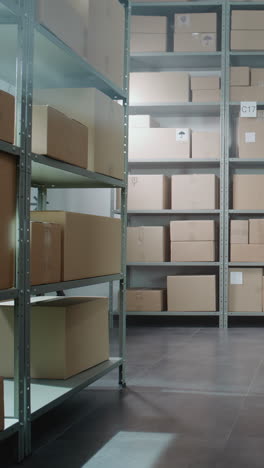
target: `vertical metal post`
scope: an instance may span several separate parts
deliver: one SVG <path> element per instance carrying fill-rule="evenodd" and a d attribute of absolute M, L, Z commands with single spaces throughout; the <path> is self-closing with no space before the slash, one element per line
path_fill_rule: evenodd
<path fill-rule="evenodd" d="M 123 363 L 119 368 L 119 383 L 122 387 L 126 387 L 126 298 L 127 276 L 126 258 L 127 232 L 127 194 L 128 172 L 128 142 L 129 120 L 129 77 L 130 55 L 130 31 L 131 9 L 130 0 L 128 0 L 125 9 L 125 48 L 124 71 L 124 89 L 127 97 L 124 100 L 124 176 L 125 186 L 121 191 L 121 213 L 122 235 L 122 268 L 123 278 L 120 282 L 119 331 L 120 355 L 123 359 Z"/>
<path fill-rule="evenodd" d="M 20 13 L 18 23 L 18 47 L 16 73 L 16 143 L 20 148 L 20 155 L 18 177 L 17 232 L 16 275 L 16 285 L 19 291 L 19 296 L 15 304 L 15 414 L 19 421 L 19 436 L 18 457 L 20 461 L 31 452 L 31 426 L 30 391 L 30 202 L 31 180 L 31 147 L 32 113 L 33 71 L 33 40 L 34 36 L 33 21 L 33 10 L 34 0 L 19 0 Z"/>
<path fill-rule="evenodd" d="M 39 187 L 38 189 L 37 202 L 37 206 L 39 211 L 43 211 L 47 209 L 47 191 L 46 187 Z"/>
<path fill-rule="evenodd" d="M 114 326 L 114 316 L 113 318 L 114 312 L 114 283 L 112 282 L 110 282 L 109 287 L 109 326 L 111 330 Z M 111 218 L 114 218 L 115 204 L 115 189 L 111 189 L 110 209 L 110 214 Z"/>

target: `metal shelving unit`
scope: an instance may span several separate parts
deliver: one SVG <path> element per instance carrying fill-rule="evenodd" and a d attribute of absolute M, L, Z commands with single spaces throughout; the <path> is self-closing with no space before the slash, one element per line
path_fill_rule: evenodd
<path fill-rule="evenodd" d="M 17 157 L 18 171 L 17 255 L 16 264 L 16 288 L 6 291 L 0 291 L 0 300 L 15 300 L 15 379 L 5 381 L 5 430 L 0 433 L 0 441 L 18 432 L 18 457 L 20 461 L 31 452 L 31 422 L 38 417 L 97 380 L 114 369 L 119 369 L 119 384 L 124 388 L 126 384 L 125 355 L 126 308 L 125 303 L 126 279 L 126 233 L 127 169 L 128 107 L 130 16 L 131 12 L 130 0 L 120 0 L 125 10 L 125 49 L 124 86 L 121 90 L 74 52 L 58 38 L 35 21 L 35 0 L 2 0 L 0 4 L 0 16 L 1 20 L 0 37 L 5 45 L 0 51 L 1 70 L 0 78 L 16 89 L 16 146 L 0 141 L 0 150 Z M 30 262 L 30 199 L 31 187 L 37 187 L 39 196 L 38 207 L 45 210 L 47 188 L 121 188 L 122 259 L 122 266 L 120 274 L 31 287 L 29 266 Z M 30 306 L 32 296 L 42 294 L 104 283 L 112 284 L 113 280 L 120 282 L 119 352 L 118 356 L 66 381 L 31 381 L 30 374 Z M 101 91 L 112 99 L 123 101 L 125 134 L 124 147 L 125 175 L 123 181 L 89 171 L 41 155 L 31 154 L 32 103 L 33 88 L 45 88 L 92 87 Z"/>

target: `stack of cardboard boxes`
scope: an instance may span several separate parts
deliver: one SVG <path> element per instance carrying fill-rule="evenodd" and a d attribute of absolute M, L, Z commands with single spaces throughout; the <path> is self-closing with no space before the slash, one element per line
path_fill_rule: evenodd
<path fill-rule="evenodd" d="M 148 312 L 161 312 L 166 310 L 166 291 L 163 289 L 128 289 L 126 297 L 127 307 L 127 311 Z"/>
<path fill-rule="evenodd" d="M 174 32 L 174 51 L 179 52 L 200 52 L 217 51 L 217 17 L 216 13 L 183 13 L 175 15 Z"/>
<path fill-rule="evenodd" d="M 250 219 L 248 220 L 231 220 L 231 226 L 230 241 L 231 245 L 230 252 L 231 250 L 230 256 L 231 262 L 264 262 L 264 219 Z"/>
<path fill-rule="evenodd" d="M 220 102 L 220 78 L 217 76 L 191 76 L 191 80 L 192 102 Z"/>
<path fill-rule="evenodd" d="M 202 261 L 210 262 L 210 261 L 214 262 L 217 258 L 216 227 L 216 222 L 209 220 L 211 221 L 174 221 L 170 223 L 171 260 L 173 262 L 204 262 Z"/>
<path fill-rule="evenodd" d="M 232 10 L 232 19 L 231 42 L 231 50 L 264 50 L 264 11 L 260 10 Z"/>
<path fill-rule="evenodd" d="M 137 16 L 133 15 L 131 19 L 131 38 L 130 47 L 131 53 L 146 52 L 165 52 L 167 47 L 167 37 L 166 33 L 167 27 L 167 19 L 165 16 L 161 17 L 157 16 Z"/>
<path fill-rule="evenodd" d="M 264 99 L 264 68 L 235 67 L 231 67 L 230 80 L 231 80 L 230 95 L 230 100 L 235 102 L 244 101 L 251 101 L 262 102 Z"/>

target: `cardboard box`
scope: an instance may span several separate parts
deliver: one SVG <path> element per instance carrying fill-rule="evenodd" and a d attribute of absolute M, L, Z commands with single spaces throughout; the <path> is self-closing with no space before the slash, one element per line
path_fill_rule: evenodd
<path fill-rule="evenodd" d="M 0 289 L 8 289 L 14 287 L 14 271 L 16 226 L 16 182 L 17 184 L 16 175 L 16 166 L 17 162 L 13 155 L 9 156 L 8 154 L 0 152 L 0 234 Z"/>
<path fill-rule="evenodd" d="M 186 159 L 190 158 L 191 150 L 191 136 L 190 129 L 186 128 L 130 128 L 129 139 L 129 159 L 157 159 L 161 160 L 165 159 Z"/>
<path fill-rule="evenodd" d="M 192 91 L 192 102 L 219 102 L 221 98 L 221 90 L 196 90 Z"/>
<path fill-rule="evenodd" d="M 15 134 L 15 97 L 1 90 L 0 91 L 0 140 L 2 140 L 12 144 L 14 143 Z"/>
<path fill-rule="evenodd" d="M 251 82 L 250 77 L 250 68 L 248 67 L 231 67 L 230 72 L 230 82 L 231 86 L 250 86 Z"/>
<path fill-rule="evenodd" d="M 264 175 L 256 174 L 237 174 L 233 176 L 233 208 L 240 210 L 264 210 Z"/>
<path fill-rule="evenodd" d="M 165 290 L 151 289 L 128 289 L 126 296 L 127 307 L 127 311 L 152 312 L 161 312 L 166 310 Z"/>
<path fill-rule="evenodd" d="M 191 79 L 191 90 L 215 90 L 220 89 L 220 78 L 217 76 L 192 76 Z"/>
<path fill-rule="evenodd" d="M 216 132 L 198 132 L 194 131 L 192 134 L 192 156 L 191 154 L 192 159 L 220 159 L 221 155 L 221 148 L 220 133 Z"/>
<path fill-rule="evenodd" d="M 263 159 L 264 132 L 264 118 L 239 118 L 238 123 L 238 158 L 259 159 Z"/>
<path fill-rule="evenodd" d="M 44 223 L 37 223 L 31 223 L 31 265 L 30 269 L 31 275 L 31 285 L 58 283 L 61 281 L 61 265 L 62 241 L 61 226 L 56 224 Z"/>
<path fill-rule="evenodd" d="M 250 219 L 249 222 L 249 243 L 252 244 L 264 244 L 264 219 Z"/>
<path fill-rule="evenodd" d="M 168 178 L 162 175 L 129 175 L 128 180 L 128 210 L 158 210 L 169 209 L 170 202 L 169 201 L 170 194 L 169 191 L 169 182 Z"/>
<path fill-rule="evenodd" d="M 138 33 L 132 33 L 130 43 L 130 51 L 133 55 L 133 53 L 156 52 L 166 52 L 167 44 L 167 36 L 164 34 L 160 34 Z"/>
<path fill-rule="evenodd" d="M 217 17 L 216 13 L 184 13 L 180 14 L 175 14 L 175 32 L 203 33 L 210 32 L 216 32 L 217 24 Z"/>
<path fill-rule="evenodd" d="M 208 262 L 212 261 L 212 262 L 216 261 L 216 245 L 214 241 L 199 241 L 197 242 L 171 242 L 171 262 L 204 262 L 202 261 Z"/>
<path fill-rule="evenodd" d="M 168 311 L 185 312 L 198 312 L 202 311 L 207 312 L 212 312 L 216 311 L 216 277 L 212 275 L 213 276 L 169 276 L 167 279 Z"/>
<path fill-rule="evenodd" d="M 172 209 L 177 210 L 213 209 L 217 209 L 219 205 L 219 189 L 218 178 L 212 174 L 191 174 L 189 175 L 176 175 L 172 176 Z"/>
<path fill-rule="evenodd" d="M 138 73 L 130 73 L 130 105 L 152 103 L 162 103 L 185 102 L 189 102 L 189 74 L 185 72 L 142 72 Z"/>
<path fill-rule="evenodd" d="M 129 124 L 130 128 L 159 128 L 160 126 L 159 122 L 158 122 L 150 116 L 148 115 L 130 115 L 129 118 Z"/>
<path fill-rule="evenodd" d="M 252 86 L 264 86 L 264 68 L 251 68 L 251 82 Z"/>
<path fill-rule="evenodd" d="M 249 224 L 248 220 L 231 220 L 230 225 L 230 243 L 233 244 L 248 244 L 249 242 Z"/>
<path fill-rule="evenodd" d="M 206 220 L 198 221 L 193 220 L 191 221 L 172 221 L 170 224 L 170 238 L 171 242 L 190 242 L 211 241 L 215 241 L 217 237 L 216 234 L 216 225 L 215 221 L 210 220 Z"/>
<path fill-rule="evenodd" d="M 174 51 L 179 52 L 197 52 L 216 51 L 217 43 L 217 38 L 215 32 L 205 33 L 190 33 L 178 32 L 174 34 Z"/>
<path fill-rule="evenodd" d="M 131 20 L 131 33 L 158 34 L 166 34 L 167 20 L 168 19 L 164 16 L 150 16 L 136 15 L 132 15 Z"/>
<path fill-rule="evenodd" d="M 47 89 L 34 91 L 34 102 L 40 104 L 51 103 L 59 110 L 68 116 L 80 122 L 88 128 L 89 135 L 88 142 L 88 152 L 86 156 L 85 168 L 100 173 L 119 179 L 124 179 L 124 108 L 120 105 L 96 89 L 78 89 L 69 88 L 65 89 Z"/>
<path fill-rule="evenodd" d="M 251 51 L 258 50 L 263 50 L 264 48 L 263 42 L 264 42 L 264 30 L 232 30 L 231 33 L 231 50 L 253 50 Z"/>
<path fill-rule="evenodd" d="M 140 262 L 164 262 L 168 260 L 167 251 L 168 253 L 168 235 L 167 231 L 164 227 L 157 226 L 153 227 L 128 227 L 127 236 L 127 263 Z"/>
<path fill-rule="evenodd" d="M 231 262 L 264 262 L 264 245 L 262 244 L 231 244 Z"/>
<path fill-rule="evenodd" d="M 250 32 L 253 30 L 264 30 L 264 11 L 260 10 L 233 10 L 232 13 L 232 26 L 231 26 L 233 30 L 249 30 Z"/>
<path fill-rule="evenodd" d="M 54 223 L 60 225 L 62 230 L 62 281 L 67 281 L 121 273 L 121 224 L 119 219 L 60 211 L 42 211 L 44 212 L 33 211 L 31 214 L 31 221 Z"/>
<path fill-rule="evenodd" d="M 84 168 L 86 168 L 87 163 L 88 143 L 88 128 L 75 120 L 69 118 L 65 115 L 51 107 L 47 106 L 33 106 L 32 127 L 32 150 L 34 153 L 46 155 L 59 160 Z"/>
<path fill-rule="evenodd" d="M 262 280 L 263 272 L 261 268 L 231 268 L 229 271 L 229 312 L 262 312 Z"/>
<path fill-rule="evenodd" d="M 230 88 L 230 100 L 233 101 L 255 101 L 260 102 L 264 100 L 264 87 L 254 86 L 236 86 Z"/>
<path fill-rule="evenodd" d="M 0 378 L 0 431 L 3 431 L 5 427 L 5 423 L 4 418 L 5 415 L 4 410 L 4 385 L 3 378 Z"/>
<path fill-rule="evenodd" d="M 31 306 L 31 377 L 41 379 L 66 379 L 98 364 L 109 359 L 108 298 L 84 297 L 51 298 L 38 302 Z M 0 305 L 0 370 L 3 377 L 12 378 L 14 370 L 14 312 L 13 305 Z"/>

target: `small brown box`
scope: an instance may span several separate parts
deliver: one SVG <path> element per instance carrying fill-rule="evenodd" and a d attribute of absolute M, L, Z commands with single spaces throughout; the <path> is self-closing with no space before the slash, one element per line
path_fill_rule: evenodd
<path fill-rule="evenodd" d="M 216 32 L 217 24 L 217 17 L 216 13 L 181 13 L 175 15 L 175 32 L 197 33 Z"/>
<path fill-rule="evenodd" d="M 162 175 L 129 175 L 128 180 L 128 210 L 161 210 L 169 208 L 169 181 L 167 177 Z"/>
<path fill-rule="evenodd" d="M 237 174 L 233 176 L 233 208 L 240 210 L 264 210 L 264 175 L 258 174 Z"/>
<path fill-rule="evenodd" d="M 252 86 L 264 86 L 264 68 L 251 68 L 251 82 Z"/>
<path fill-rule="evenodd" d="M 193 242 L 187 241 L 189 242 L 171 242 L 171 262 L 208 262 L 212 261 L 212 262 L 216 261 L 216 243 L 213 241 L 199 241 Z"/>
<path fill-rule="evenodd" d="M 239 118 L 238 123 L 238 154 L 239 158 L 255 159 L 259 159 L 263 157 L 262 153 L 263 149 L 264 141 L 264 120 L 261 112 L 258 112 L 257 118 Z"/>
<path fill-rule="evenodd" d="M 149 312 L 161 312 L 166 310 L 165 299 L 165 290 L 153 289 L 128 289 L 126 297 L 127 305 L 127 311 L 132 312 L 130 311 Z"/>
<path fill-rule="evenodd" d="M 189 73 L 183 72 L 167 72 L 148 72 L 130 73 L 130 104 L 140 104 L 159 103 L 169 104 L 173 102 L 188 102 L 190 96 Z"/>
<path fill-rule="evenodd" d="M 231 220 L 230 227 L 230 243 L 233 244 L 248 244 L 249 242 L 249 225 L 248 220 Z"/>
<path fill-rule="evenodd" d="M 192 220 L 190 221 L 172 221 L 170 224 L 170 238 L 171 242 L 188 242 L 211 241 L 215 241 L 217 236 L 216 235 L 216 225 L 215 221 L 210 220 L 206 220 L 198 221 Z"/>
<path fill-rule="evenodd" d="M 193 90 L 192 93 L 192 102 L 219 102 L 221 98 L 221 90 L 219 89 L 214 89 L 216 90 L 209 89 L 211 90 Z"/>
<path fill-rule="evenodd" d="M 264 244 L 264 219 L 250 219 L 249 222 L 249 243 L 252 244 Z"/>
<path fill-rule="evenodd" d="M 231 67 L 230 76 L 230 82 L 231 86 L 250 86 L 250 68 L 248 67 Z"/>
<path fill-rule="evenodd" d="M 231 262 L 264 262 L 264 244 L 231 244 Z"/>
<path fill-rule="evenodd" d="M 165 227 L 156 226 L 152 227 L 128 227 L 127 236 L 127 263 L 140 262 L 165 262 L 167 259 L 168 244 L 168 240 L 167 231 Z"/>
<path fill-rule="evenodd" d="M 178 32 L 174 34 L 174 52 L 212 52 L 216 51 L 216 33 L 188 33 Z"/>
<path fill-rule="evenodd" d="M 169 276 L 167 279 L 168 310 L 168 311 L 185 312 L 183 311 L 190 312 L 216 312 L 216 276 Z"/>
<path fill-rule="evenodd" d="M 260 10 L 232 10 L 232 30 L 248 30 L 252 33 L 252 30 L 264 30 L 264 11 Z"/>
<path fill-rule="evenodd" d="M 263 88 L 259 86 L 235 86 L 230 88 L 230 100 L 235 102 L 244 101 L 255 101 L 259 102 L 263 101 L 264 97 L 264 88 Z"/>
<path fill-rule="evenodd" d="M 177 210 L 181 210 L 210 209 L 217 209 L 219 205 L 219 189 L 218 178 L 212 174 L 192 174 L 188 175 L 176 175 L 172 176 L 172 209 Z"/>
<path fill-rule="evenodd" d="M 231 50 L 253 50 L 251 51 L 260 50 L 264 50 L 264 30 L 231 30 Z"/>
<path fill-rule="evenodd" d="M 34 285 L 58 283 L 61 281 L 61 264 L 62 242 L 61 226 L 57 224 L 43 223 L 35 222 L 37 223 L 31 223 L 31 266 L 30 270 L 31 274 L 31 284 Z"/>
<path fill-rule="evenodd" d="M 229 312 L 262 312 L 262 282 L 263 270 L 260 268 L 231 268 L 229 271 Z"/>
<path fill-rule="evenodd" d="M 220 89 L 220 78 L 217 76 L 192 76 L 191 79 L 191 90 L 215 90 Z"/>

